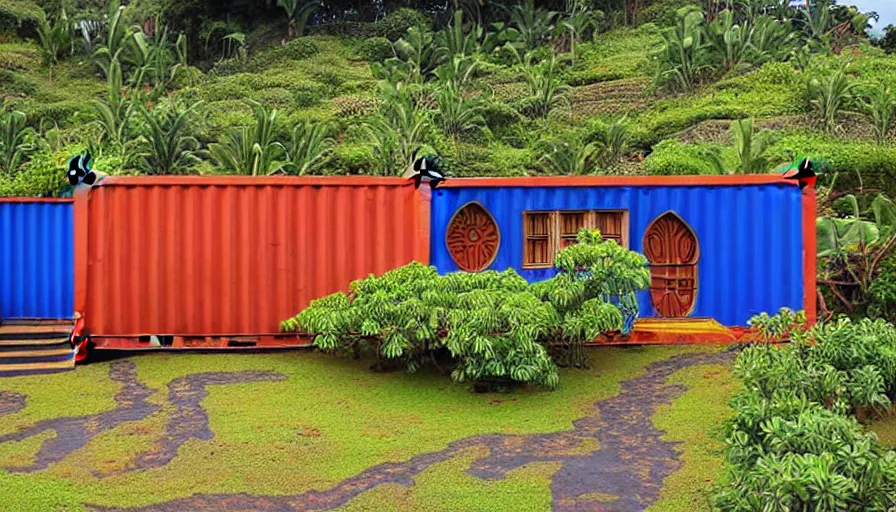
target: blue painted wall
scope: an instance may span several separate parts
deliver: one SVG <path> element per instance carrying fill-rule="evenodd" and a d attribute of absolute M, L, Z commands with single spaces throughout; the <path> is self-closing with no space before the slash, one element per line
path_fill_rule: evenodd
<path fill-rule="evenodd" d="M 653 219 L 671 209 L 692 227 L 699 241 L 698 288 L 693 317 L 711 317 L 728 326 L 742 326 L 753 315 L 764 311 L 774 312 L 783 307 L 803 309 L 801 196 L 798 187 L 780 184 L 768 185 L 720 186 L 618 187 L 471 187 L 438 189 L 433 192 L 431 211 L 431 263 L 443 273 L 459 270 L 447 251 L 445 230 L 452 215 L 467 202 L 478 201 L 495 217 L 501 233 L 501 246 L 491 269 L 500 270 L 513 268 L 532 283 L 554 275 L 554 270 L 525 270 L 521 269 L 523 241 L 523 212 L 527 210 L 559 210 L 624 209 L 629 211 L 629 244 L 631 249 L 641 252 L 644 233 Z M 657 316 L 646 291 L 640 295 L 641 317 Z"/>
<path fill-rule="evenodd" d="M 73 241 L 73 203 L 53 202 L 0 202 L 0 320 L 23 318 L 58 319 L 73 317 L 74 284 Z"/>

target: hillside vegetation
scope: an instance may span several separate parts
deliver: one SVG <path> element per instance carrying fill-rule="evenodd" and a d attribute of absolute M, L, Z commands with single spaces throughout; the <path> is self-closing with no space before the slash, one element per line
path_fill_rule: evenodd
<path fill-rule="evenodd" d="M 111 174 L 401 174 L 414 154 L 437 154 L 450 176 L 501 176 L 551 174 L 697 174 L 769 172 L 804 155 L 824 162 L 829 175 L 839 172 L 842 186 L 891 187 L 896 170 L 892 125 L 896 112 L 896 59 L 864 38 L 868 16 L 846 6 L 791 10 L 777 1 L 742 2 L 728 11 L 717 2 L 690 6 L 670 1 L 654 2 L 633 12 L 601 1 L 495 3 L 457 2 L 458 11 L 394 9 L 383 3 L 379 14 L 339 9 L 339 2 L 308 3 L 286 1 L 249 11 L 195 2 L 96 2 L 0 0 L 0 93 L 3 97 L 0 148 L 0 195 L 57 195 L 65 193 L 63 167 L 70 156 L 89 149 L 99 170 Z"/>

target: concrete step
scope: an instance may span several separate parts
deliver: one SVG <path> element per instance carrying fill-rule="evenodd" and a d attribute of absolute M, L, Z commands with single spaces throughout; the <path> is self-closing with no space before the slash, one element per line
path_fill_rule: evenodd
<path fill-rule="evenodd" d="M 16 349 L 20 347 L 34 347 L 36 350 L 39 347 L 46 347 L 51 348 L 55 345 L 68 344 L 68 337 L 56 337 L 58 338 L 38 339 L 0 340 L 0 351 L 11 348 Z"/>
<path fill-rule="evenodd" d="M 75 362 L 73 357 L 61 361 L 47 362 L 34 362 L 10 364 L 0 364 L 0 377 L 5 376 L 10 376 L 11 374 L 28 373 L 33 373 L 54 372 L 62 370 L 72 370 L 75 366 Z"/>
<path fill-rule="evenodd" d="M 0 344 L 9 341 L 34 340 L 51 340 L 63 338 L 67 338 L 71 331 L 56 330 L 36 331 L 25 331 L 21 332 L 4 330 L 0 332 Z"/>
<path fill-rule="evenodd" d="M 28 351 L 20 351 L 0 352 L 0 371 L 7 367 L 23 364 L 37 364 L 41 363 L 48 364 L 63 362 L 73 360 L 74 356 L 74 351 L 70 348 L 64 349 Z"/>

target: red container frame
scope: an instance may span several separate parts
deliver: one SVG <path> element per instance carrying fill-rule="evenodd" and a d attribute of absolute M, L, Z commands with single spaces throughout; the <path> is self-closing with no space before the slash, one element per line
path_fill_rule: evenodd
<path fill-rule="evenodd" d="M 337 291 L 347 291 L 352 280 L 378 274 L 413 261 L 429 262 L 429 195 L 401 178 L 369 177 L 109 177 L 90 190 L 79 190 L 75 196 L 75 309 L 98 348 L 132 348 L 147 346 L 151 336 L 174 337 L 174 347 L 227 347 L 229 338 L 254 337 L 248 346 L 276 345 L 280 322 L 301 310 L 312 300 Z M 300 342 L 293 333 L 291 343 Z"/>

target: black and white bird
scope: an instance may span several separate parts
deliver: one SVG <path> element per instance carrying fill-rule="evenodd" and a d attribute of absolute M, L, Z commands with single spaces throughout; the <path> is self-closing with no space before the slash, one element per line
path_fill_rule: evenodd
<path fill-rule="evenodd" d="M 89 172 L 91 172 L 90 165 L 92 161 L 92 158 L 89 152 L 73 156 L 68 162 L 67 179 L 70 185 L 75 186 L 79 185 Z"/>
<path fill-rule="evenodd" d="M 95 185 L 106 174 L 96 171 L 91 168 L 92 160 L 92 155 L 87 151 L 86 153 L 73 156 L 68 162 L 67 179 L 71 186 L 76 187 L 82 184 L 89 186 Z"/>
<path fill-rule="evenodd" d="M 402 176 L 406 179 L 413 179 L 415 184 L 415 188 L 419 188 L 422 183 L 429 183 L 431 189 L 435 189 L 440 183 L 446 179 L 445 175 L 439 168 L 437 157 L 426 157 L 416 158 L 416 152 L 414 155 L 415 159 Z"/>

